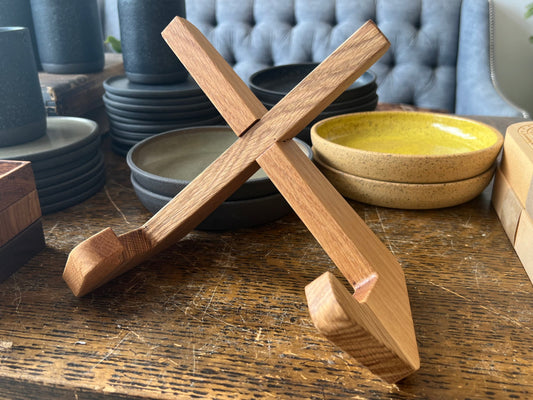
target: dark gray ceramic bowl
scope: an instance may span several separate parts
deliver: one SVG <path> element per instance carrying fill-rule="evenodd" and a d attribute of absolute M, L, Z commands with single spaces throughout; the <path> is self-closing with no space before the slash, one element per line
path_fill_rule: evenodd
<path fill-rule="evenodd" d="M 276 220 L 288 214 L 292 209 L 280 193 L 275 193 L 270 195 L 257 198 L 224 202 L 203 221 L 196 229 L 205 230 L 227 230 L 248 228 L 265 224 Z M 151 213 L 155 213 L 172 199 L 172 197 L 165 196 L 149 191 L 137 182 L 133 175 L 131 181 L 137 196 L 141 202 Z"/>
<path fill-rule="evenodd" d="M 250 89 L 263 101 L 271 103 L 275 103 L 281 99 L 311 72 L 318 64 L 316 63 L 300 63 L 275 66 L 258 71 L 250 76 L 249 81 Z M 369 71 L 367 71 L 359 78 L 333 102 L 341 102 L 353 100 L 365 95 L 377 89 L 376 80 L 376 75 Z"/>
<path fill-rule="evenodd" d="M 140 142 L 130 149 L 126 158 L 133 175 L 137 182 L 149 191 L 165 196 L 173 197 L 191 181 L 235 141 L 237 137 L 228 126 L 205 126 L 203 127 L 194 127 L 170 131 L 151 137 Z M 263 171 L 259 170 L 227 200 L 239 200 L 264 197 L 277 192 L 273 184 Z M 310 146 L 299 140 L 295 139 L 308 158 L 312 158 L 312 152 Z"/>

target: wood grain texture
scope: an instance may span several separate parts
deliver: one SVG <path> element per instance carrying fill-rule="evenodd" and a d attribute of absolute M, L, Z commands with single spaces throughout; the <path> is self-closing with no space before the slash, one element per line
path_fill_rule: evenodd
<path fill-rule="evenodd" d="M 387 379 L 394 381 L 417 369 L 419 365 L 418 352 L 405 279 L 400 265 L 391 253 L 312 163 L 306 157 L 294 141 L 276 143 L 259 158 L 258 162 L 355 290 L 354 298 L 360 302 L 340 302 L 340 307 L 345 310 L 352 308 L 349 312 L 351 326 L 361 324 L 370 337 L 375 336 L 377 342 L 383 343 L 381 348 L 363 346 L 356 350 L 358 337 L 349 337 L 356 334 L 355 330 L 335 329 L 340 323 L 333 323 L 333 315 L 339 308 L 338 296 L 325 296 L 323 291 L 340 292 L 333 287 L 309 290 L 307 296 L 310 309 L 321 311 L 313 314 L 314 323 L 321 332 L 328 331 L 327 337 L 336 342 L 350 342 L 351 356 L 361 357 L 363 364 L 369 360 L 374 371 L 385 372 Z M 388 357 L 391 353 L 395 355 L 390 361 Z M 399 370 L 394 371 L 394 366 L 401 366 Z"/>
<path fill-rule="evenodd" d="M 31 163 L 26 161 L 0 160 L 0 212 L 36 189 L 35 181 L 33 171 L 31 167 Z"/>
<path fill-rule="evenodd" d="M 420 365 L 416 342 L 409 347 L 405 345 L 405 331 L 402 336 L 397 333 L 403 329 L 399 326 L 392 332 L 387 331 L 387 327 L 381 324 L 387 318 L 379 318 L 371 308 L 371 301 L 359 302 L 350 294 L 339 280 L 330 272 L 326 272 L 306 286 L 305 290 L 311 318 L 318 331 L 329 340 L 365 366 L 378 376 L 388 382 L 393 383 L 402 379 L 419 369 Z M 409 328 L 411 335 L 408 340 L 415 340 L 412 324 Z M 371 296 L 377 296 L 377 292 L 373 291 Z"/>
<path fill-rule="evenodd" d="M 0 246 L 2 246 L 38 219 L 41 215 L 41 210 L 37 191 L 34 190 L 0 212 Z"/>
<path fill-rule="evenodd" d="M 531 336 L 533 329 L 533 288 L 490 203 L 490 188 L 467 204 L 440 210 L 410 211 L 381 208 L 350 201 L 350 205 L 399 261 L 405 274 L 421 358 L 421 369 L 396 384 L 389 384 L 376 377 L 317 332 L 309 316 L 303 287 L 327 270 L 343 279 L 324 251 L 295 213 L 258 228 L 215 233 L 193 231 L 181 241 L 84 298 L 75 298 L 60 277 L 70 249 L 85 238 L 111 225 L 118 236 L 142 224 L 151 216 L 134 194 L 125 160 L 111 152 L 109 137 L 104 144 L 107 170 L 106 186 L 97 195 L 71 208 L 42 217 L 47 247 L 0 286 L 0 399 L 18 400 L 71 399 L 186 399 L 190 398 L 245 399 L 424 399 L 529 399 L 533 394 L 533 370 Z"/>
<path fill-rule="evenodd" d="M 520 215 L 519 223 L 518 223 L 514 245 L 517 254 L 522 263 L 523 266 L 533 284 L 533 248 L 532 244 L 533 240 L 533 220 L 527 211 L 523 209 Z"/>
<path fill-rule="evenodd" d="M 68 259 L 63 276 L 75 295 L 82 296 L 179 240 L 202 221 L 212 211 L 226 199 L 258 169 L 256 159 L 274 143 L 279 140 L 292 138 L 340 93 L 388 48 L 388 42 L 374 24 L 369 22 L 357 31 L 305 79 L 306 83 L 297 86 L 290 94 L 290 102 L 283 99 L 255 123 L 249 119 L 247 126 L 253 124 L 249 130 L 143 226 L 122 237 L 121 244 L 116 250 L 123 253 L 121 257 L 112 256 L 107 263 L 102 253 L 91 250 L 90 246 L 98 246 L 104 241 L 95 235 L 79 246 L 73 249 Z M 236 76 L 226 71 L 227 64 L 223 61 L 221 73 L 214 72 L 203 77 L 213 81 L 209 86 L 204 83 L 204 89 L 231 86 Z M 217 61 L 211 45 L 196 30 L 193 34 L 201 37 L 197 43 L 201 59 Z M 243 91 L 243 98 L 237 93 L 236 106 L 249 95 L 253 96 L 248 88 L 236 86 L 237 92 Z M 189 24 L 178 18 L 179 25 L 171 25 L 173 30 L 190 29 Z M 206 68 L 193 62 L 190 66 L 197 69 Z M 215 91 L 214 96 L 219 98 L 227 95 Z M 167 31 L 166 36 L 175 35 L 174 31 Z M 217 69 L 217 65 L 211 65 L 212 69 Z M 228 113 L 223 107 L 221 113 Z M 229 113 L 227 119 L 234 118 Z M 131 259 L 126 254 L 134 254 Z"/>
<path fill-rule="evenodd" d="M 170 47 L 221 114 L 225 117 L 226 121 L 236 134 L 240 136 L 265 114 L 266 110 L 262 103 L 252 93 L 244 82 L 198 29 L 184 18 L 175 17 L 163 31 L 162 36 Z"/>
<path fill-rule="evenodd" d="M 507 181 L 518 197 L 525 208 L 528 201 L 528 195 L 531 189 L 533 180 L 533 122 L 529 121 L 511 125 L 507 130 L 505 138 L 503 151 L 500 168 Z"/>

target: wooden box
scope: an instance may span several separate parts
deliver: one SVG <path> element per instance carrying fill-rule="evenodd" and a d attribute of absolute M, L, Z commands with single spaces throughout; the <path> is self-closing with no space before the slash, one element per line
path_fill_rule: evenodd
<path fill-rule="evenodd" d="M 533 282 L 533 184 L 533 122 L 529 121 L 512 125 L 507 129 L 501 163 L 496 173 L 492 197 L 492 203 L 506 233 L 525 269 L 531 281 Z"/>
<path fill-rule="evenodd" d="M 511 125 L 507 130 L 505 139 L 503 153 L 500 168 L 508 183 L 515 193 L 523 207 L 528 211 L 529 215 L 533 215 L 533 187 L 532 183 L 533 179 L 533 121 L 528 121 Z"/>
<path fill-rule="evenodd" d="M 25 263 L 37 252 L 44 247 L 44 238 L 40 219 L 41 211 L 33 173 L 30 162 L 24 161 L 16 161 L 0 160 L 0 281 L 3 280 Z"/>

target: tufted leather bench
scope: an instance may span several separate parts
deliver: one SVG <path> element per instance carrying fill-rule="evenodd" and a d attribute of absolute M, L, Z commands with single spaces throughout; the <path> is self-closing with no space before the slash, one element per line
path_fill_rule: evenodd
<path fill-rule="evenodd" d="M 458 114 L 520 116 L 525 114 L 505 101 L 494 87 L 490 71 L 489 4 L 486 0 L 187 0 L 187 18 L 199 28 L 245 81 L 253 72 L 269 66 L 291 63 L 321 61 L 368 19 L 374 20 L 391 42 L 391 48 L 372 68 L 378 78 L 380 101 L 390 103 L 404 103 L 423 107 L 447 110 Z M 113 0 L 106 0 L 106 19 L 113 18 Z M 107 20 L 103 25 L 109 27 Z"/>

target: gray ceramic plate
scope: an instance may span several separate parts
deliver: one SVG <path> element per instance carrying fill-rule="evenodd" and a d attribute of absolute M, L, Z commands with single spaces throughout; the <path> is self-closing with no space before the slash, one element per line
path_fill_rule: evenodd
<path fill-rule="evenodd" d="M 211 106 L 207 108 L 180 112 L 152 112 L 130 111 L 119 109 L 107 104 L 105 105 L 107 113 L 116 116 L 140 120 L 148 122 L 154 121 L 159 122 L 173 121 L 190 120 L 213 117 L 215 115 L 219 113 L 215 108 Z"/>
<path fill-rule="evenodd" d="M 110 92 L 106 92 L 105 95 L 108 99 L 122 104 L 126 104 L 142 106 L 168 106 L 191 105 L 195 105 L 202 106 L 202 105 L 210 102 L 207 96 L 203 93 L 199 95 L 195 96 L 179 98 L 142 98 L 123 96 L 114 94 Z"/>
<path fill-rule="evenodd" d="M 147 133 L 160 133 L 171 130 L 194 126 L 207 125 L 214 125 L 222 121 L 222 117 L 219 115 L 207 119 L 189 120 L 184 120 L 173 123 L 167 123 L 163 124 L 154 122 L 155 123 L 148 123 L 142 120 L 140 124 L 138 120 L 128 119 L 124 118 L 120 120 L 109 114 L 110 119 L 110 123 L 113 128 L 117 128 L 123 131 Z"/>
<path fill-rule="evenodd" d="M 128 78 L 124 75 L 110 77 L 103 83 L 104 89 L 110 93 L 122 96 L 144 98 L 172 98 L 195 97 L 203 93 L 199 86 L 196 83 L 190 76 L 185 82 L 169 85 L 160 85 L 138 84 L 130 82 Z"/>
<path fill-rule="evenodd" d="M 39 197 L 43 214 L 57 211 L 71 206 L 77 204 L 90 197 L 101 189 L 105 182 L 105 170 L 103 170 L 83 183 L 62 193 L 58 193 L 47 196 Z"/>
<path fill-rule="evenodd" d="M 45 198 L 51 198 L 52 195 L 59 194 L 62 196 L 70 190 L 77 188 L 81 185 L 83 185 L 94 177 L 102 174 L 105 169 L 104 158 L 100 155 L 98 163 L 91 168 L 84 172 L 70 179 L 66 179 L 60 182 L 58 182 L 52 185 L 38 187 L 38 193 L 40 197 Z"/>
<path fill-rule="evenodd" d="M 115 135 L 112 131 L 110 135 L 113 141 L 124 145 L 129 145 L 130 147 L 136 144 L 145 139 L 144 137 L 143 139 L 127 138 Z"/>
<path fill-rule="evenodd" d="M 110 99 L 106 94 L 102 98 L 105 104 L 114 108 L 127 111 L 149 113 L 180 113 L 182 114 L 190 112 L 194 112 L 204 110 L 214 110 L 215 108 L 213 104 L 208 101 L 201 103 L 186 103 L 178 105 L 142 105 L 123 103 Z"/>
<path fill-rule="evenodd" d="M 156 134 L 152 133 L 144 133 L 130 132 L 119 129 L 115 127 L 111 127 L 110 133 L 112 136 L 121 138 L 125 139 L 136 140 L 140 141 L 153 136 Z"/>
<path fill-rule="evenodd" d="M 203 230 L 231 230 L 235 229 L 248 228 L 272 222 L 288 214 L 292 209 L 281 194 L 276 193 L 268 196 L 245 200 L 224 202 L 203 221 L 197 228 Z M 132 175 L 132 184 L 137 195 L 140 201 L 150 212 L 155 213 L 173 198 L 164 196 L 151 192 L 138 183 Z"/>
<path fill-rule="evenodd" d="M 275 66 L 258 71 L 250 76 L 249 81 L 249 85 L 253 92 L 258 94 L 260 93 L 265 96 L 273 96 L 274 101 L 269 101 L 274 103 L 278 101 L 291 90 L 311 72 L 318 64 L 316 63 L 302 63 L 298 64 L 291 64 Z M 376 75 L 369 71 L 367 71 L 338 97 L 335 101 L 345 101 L 357 98 L 375 89 Z"/>
<path fill-rule="evenodd" d="M 38 189 L 55 185 L 75 178 L 86 173 L 93 168 L 103 160 L 103 153 L 99 150 L 86 157 L 74 162 L 65 164 L 57 168 L 45 170 L 46 174 L 44 175 L 34 171 L 36 185 Z"/>
<path fill-rule="evenodd" d="M 38 172 L 42 170 L 48 170 L 56 168 L 57 166 L 83 159 L 89 155 L 97 151 L 100 147 L 101 141 L 99 135 L 95 140 L 83 146 L 74 149 L 69 152 L 62 154 L 57 155 L 53 157 L 45 159 L 32 162 L 32 167 L 34 171 Z"/>
<path fill-rule="evenodd" d="M 59 200 L 55 202 L 50 202 L 45 204 L 41 204 L 41 208 L 43 215 L 59 211 L 66 208 L 73 206 L 80 203 L 89 198 L 95 194 L 104 186 L 105 182 L 105 178 L 103 175 L 93 186 L 89 187 L 86 191 L 80 192 L 70 197 L 66 197 Z"/>
<path fill-rule="evenodd" d="M 181 190 L 232 144 L 238 138 L 228 126 L 205 126 L 171 131 L 148 138 L 137 144 L 130 150 L 127 156 L 127 162 L 136 180 L 149 191 L 163 195 L 173 197 Z M 228 199 L 233 200 L 248 199 L 266 196 L 276 192 L 275 187 L 263 170 L 259 170 Z M 312 159 L 312 152 L 310 147 L 299 139 L 294 139 L 308 157 Z"/>
<path fill-rule="evenodd" d="M 67 154 L 86 145 L 99 139 L 98 126 L 96 122 L 87 119 L 74 117 L 47 117 L 47 134 L 35 141 L 19 145 L 2 148 L 0 148 L 0 159 L 14 159 L 30 161 L 36 161 L 55 158 L 57 156 Z"/>

